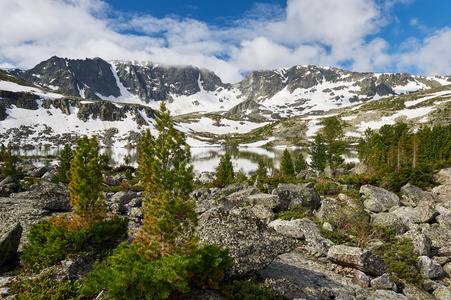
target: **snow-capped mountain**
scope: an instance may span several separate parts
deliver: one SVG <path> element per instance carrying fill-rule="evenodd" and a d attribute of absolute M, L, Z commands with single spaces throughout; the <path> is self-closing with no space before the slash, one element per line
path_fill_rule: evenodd
<path fill-rule="evenodd" d="M 0 70 L 0 143 L 12 142 L 15 146 L 32 145 L 62 145 L 68 142 L 73 143 L 79 136 L 96 134 L 104 146 L 122 146 L 135 145 L 144 129 L 153 129 L 154 110 L 164 100 L 173 115 L 177 115 L 178 129 L 187 133 L 189 143 L 194 146 L 204 146 L 210 143 L 221 143 L 233 136 L 245 134 L 265 125 L 272 125 L 271 129 L 266 131 L 258 137 L 274 144 L 301 144 L 315 133 L 320 117 L 332 113 L 343 116 L 343 120 L 351 123 L 364 120 L 346 135 L 352 138 L 362 134 L 366 123 L 374 121 L 381 116 L 372 112 L 381 109 L 367 110 L 363 116 L 354 117 L 360 110 L 355 109 L 377 101 L 394 102 L 413 92 L 432 89 L 431 95 L 435 95 L 442 86 L 451 84 L 451 77 L 443 76 L 424 77 L 407 74 L 380 74 L 351 72 L 335 68 L 325 68 L 313 66 L 297 66 L 285 69 L 252 72 L 237 84 L 223 83 L 220 78 L 210 71 L 190 66 L 168 66 L 145 62 L 107 62 L 99 58 L 80 60 L 75 60 L 53 57 L 26 71 L 15 70 L 9 74 Z M 403 101 L 398 107 L 406 111 L 405 119 L 412 115 L 415 106 L 405 106 Z M 428 120 L 427 114 L 434 112 L 437 100 L 428 109 L 420 121 Z M 246 142 L 258 140 L 257 135 L 251 132 Z M 287 119 L 293 120 L 289 126 L 283 123 L 272 124 Z M 251 145 L 264 145 L 262 141 Z M 367 119 L 372 114 L 374 120 Z M 446 96 L 448 88 L 444 88 Z"/>
<path fill-rule="evenodd" d="M 223 112 L 243 118 L 250 117 L 262 120 L 272 120 L 315 111 L 323 111 L 389 96 L 414 92 L 451 83 L 451 77 L 439 76 L 428 77 L 405 74 L 381 74 L 352 72 L 334 68 L 324 68 L 313 66 L 296 66 L 288 69 L 284 69 L 252 72 L 240 82 L 232 85 L 223 83 L 220 78 L 210 71 L 190 66 L 174 66 L 160 65 L 149 62 L 123 62 L 117 61 L 107 62 L 99 58 L 80 60 L 75 60 L 54 57 L 19 75 L 25 80 L 68 95 L 95 100 L 102 99 L 117 102 L 143 104 L 157 109 L 161 100 L 169 101 L 168 107 L 174 115 L 196 112 Z"/>

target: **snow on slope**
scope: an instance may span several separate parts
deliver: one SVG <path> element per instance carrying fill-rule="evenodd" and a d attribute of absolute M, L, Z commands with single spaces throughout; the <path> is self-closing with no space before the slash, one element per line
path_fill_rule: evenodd
<path fill-rule="evenodd" d="M 63 95 L 55 93 L 47 92 L 35 87 L 26 86 L 20 85 L 16 83 L 8 81 L 1 81 L 0 79 L 0 90 L 2 90 L 14 92 L 27 92 L 35 94 L 43 98 L 48 99 L 57 99 L 63 97 Z"/>

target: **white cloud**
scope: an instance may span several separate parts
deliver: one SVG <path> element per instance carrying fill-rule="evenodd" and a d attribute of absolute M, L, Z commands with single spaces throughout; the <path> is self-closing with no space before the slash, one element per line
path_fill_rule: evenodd
<path fill-rule="evenodd" d="M 243 19 L 228 23 L 227 27 L 219 28 L 197 20 L 173 16 L 160 19 L 145 14 L 125 14 L 113 11 L 104 0 L 0 0 L 0 66 L 15 66 L 23 68 L 30 68 L 53 55 L 72 58 L 99 57 L 109 60 L 148 60 L 169 64 L 195 65 L 215 71 L 226 82 L 236 82 L 242 78 L 242 73 L 258 69 L 270 69 L 303 64 L 344 67 L 359 71 L 382 71 L 392 67 L 396 60 L 398 68 L 417 67 L 427 73 L 450 72 L 450 59 L 448 53 L 451 39 L 450 28 L 442 29 L 423 41 L 411 38 L 398 48 L 405 53 L 401 56 L 388 54 L 392 46 L 376 34 L 395 18 L 391 14 L 396 3 L 407 4 L 414 0 L 288 0 L 286 8 L 268 5 L 257 4 Z"/>
<path fill-rule="evenodd" d="M 430 36 L 425 39 L 422 43 L 416 39 L 410 39 L 407 44 L 403 44 L 403 49 L 408 50 L 399 56 L 399 61 L 398 68 L 403 68 L 413 66 L 417 68 L 423 75 L 434 75 L 451 74 L 451 28 L 446 27 L 437 31 L 436 31 Z"/>

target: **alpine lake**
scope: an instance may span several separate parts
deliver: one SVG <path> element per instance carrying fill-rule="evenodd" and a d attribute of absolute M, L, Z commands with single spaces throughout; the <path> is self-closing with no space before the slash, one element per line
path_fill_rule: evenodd
<path fill-rule="evenodd" d="M 206 172 L 215 172 L 222 156 L 228 153 L 231 157 L 235 172 L 240 171 L 246 175 L 250 175 L 257 170 L 259 160 L 262 159 L 270 172 L 274 169 L 278 169 L 283 152 L 285 148 L 270 148 L 272 149 L 239 147 L 234 148 L 214 147 L 207 147 L 197 148 L 191 147 L 191 164 L 193 165 L 195 174 Z M 49 165 L 54 165 L 58 164 L 58 155 L 61 148 L 40 149 L 36 147 L 35 149 L 27 150 L 22 149 L 13 151 L 13 155 L 19 155 L 24 160 L 36 166 Z M 106 153 L 110 158 L 109 166 L 114 167 L 126 164 L 136 167 L 138 166 L 137 152 L 137 148 L 101 148 L 100 154 Z M 358 155 L 356 150 L 352 148 L 347 148 L 343 156 L 346 162 L 358 162 Z M 308 163 L 310 159 L 307 148 L 288 148 L 294 161 L 298 156 L 301 151 Z"/>

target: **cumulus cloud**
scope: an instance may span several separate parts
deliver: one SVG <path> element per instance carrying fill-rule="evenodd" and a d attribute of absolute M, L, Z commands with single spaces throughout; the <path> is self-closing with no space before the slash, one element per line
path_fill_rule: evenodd
<path fill-rule="evenodd" d="M 404 53 L 399 55 L 399 59 L 398 68 L 402 69 L 402 68 L 415 66 L 423 75 L 432 75 L 451 74 L 451 53 L 449 49 L 451 49 L 451 28 L 446 27 L 437 31 L 436 31 L 422 42 L 416 39 L 411 39 L 403 45 Z"/>
<path fill-rule="evenodd" d="M 410 39 L 399 48 L 403 55 L 388 54 L 393 46 L 377 35 L 393 18 L 389 17 L 396 3 L 407 4 L 414 0 L 288 0 L 286 7 L 263 4 L 258 4 L 241 19 L 230 22 L 224 27 L 213 26 L 202 21 L 175 16 L 160 18 L 144 14 L 115 12 L 104 0 L 1 0 L 0 5 L 0 67 L 16 66 L 23 68 L 30 68 L 53 55 L 72 58 L 99 57 L 109 60 L 147 60 L 169 64 L 195 65 L 215 71 L 225 82 L 237 82 L 242 78 L 242 74 L 257 69 L 271 69 L 302 64 L 343 67 L 359 71 L 385 71 L 395 65 L 399 68 L 416 67 L 427 73 L 449 72 L 450 61 L 447 52 L 451 40 L 449 27 L 438 31 L 424 40 Z"/>

